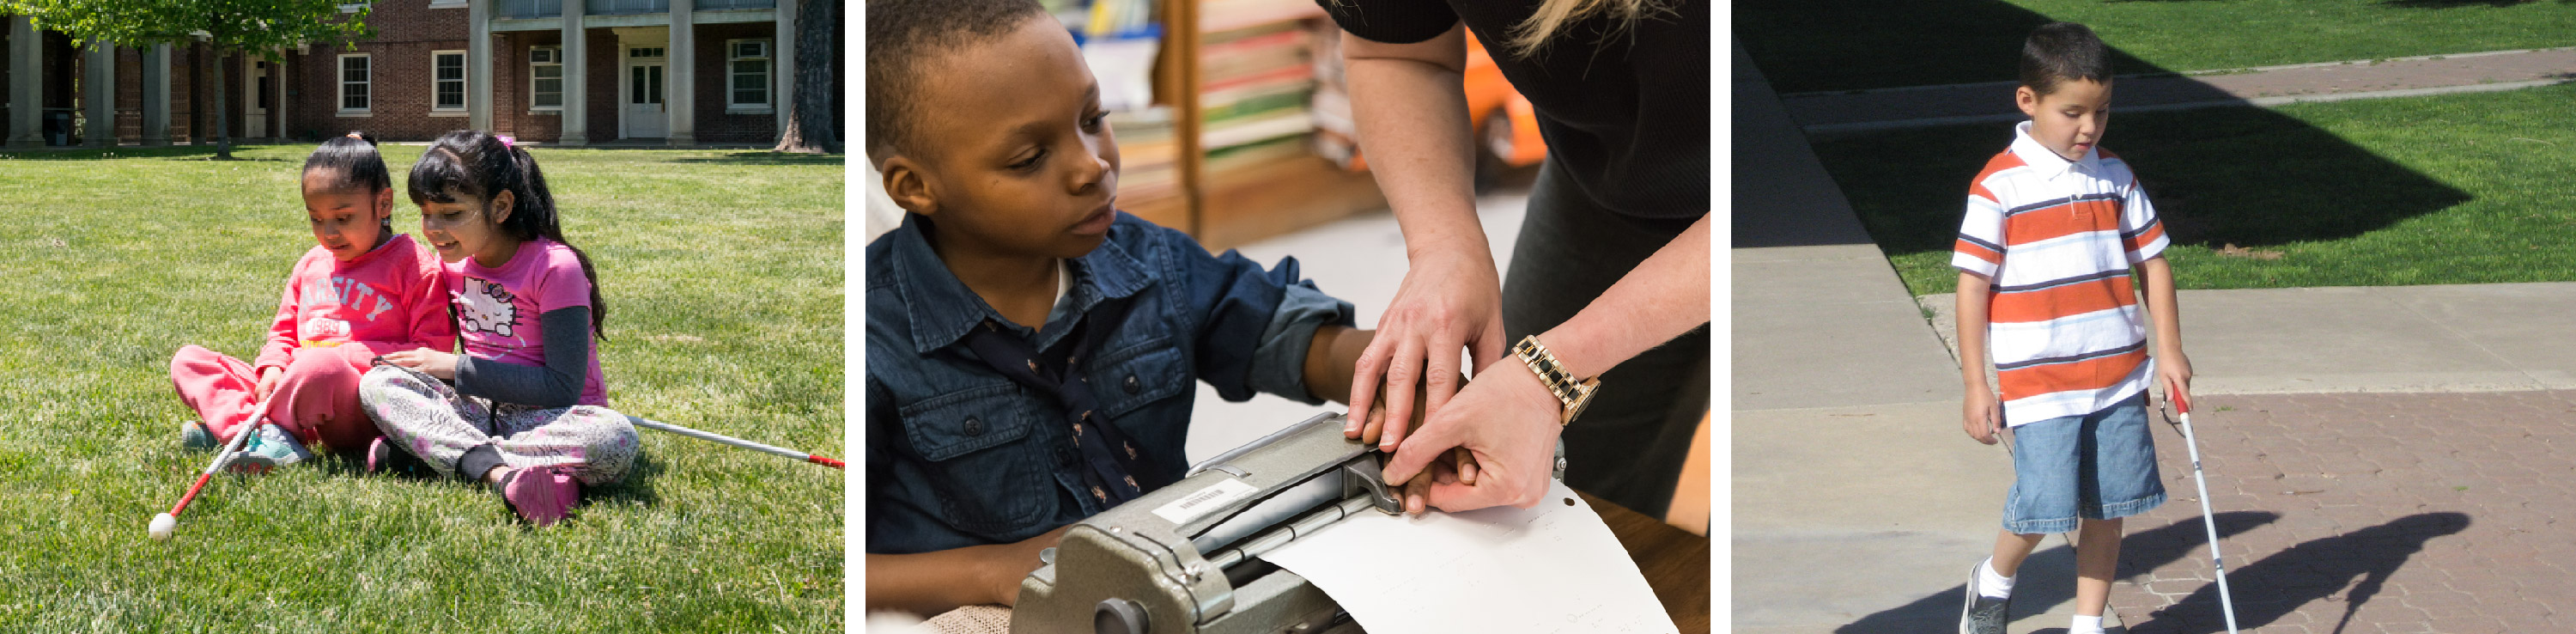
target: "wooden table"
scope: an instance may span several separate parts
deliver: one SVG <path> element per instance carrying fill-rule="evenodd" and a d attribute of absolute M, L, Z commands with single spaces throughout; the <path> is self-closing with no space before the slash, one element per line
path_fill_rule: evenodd
<path fill-rule="evenodd" d="M 1696 535 L 1602 499 L 1577 491 L 1578 495 L 1595 510 L 1635 563 L 1680 632 L 1705 634 L 1710 631 L 1710 543 L 1708 538 Z"/>

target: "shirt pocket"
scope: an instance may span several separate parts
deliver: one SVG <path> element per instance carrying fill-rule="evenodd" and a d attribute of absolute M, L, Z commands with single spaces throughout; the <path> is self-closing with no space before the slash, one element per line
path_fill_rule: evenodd
<path fill-rule="evenodd" d="M 1190 378 L 1185 371 L 1186 361 L 1169 336 L 1160 336 L 1104 354 L 1086 370 L 1090 385 L 1103 415 L 1114 420 L 1160 400 L 1175 396 L 1190 388 Z"/>
<path fill-rule="evenodd" d="M 997 541 L 1025 530 L 1049 515 L 1057 496 L 1047 477 L 1046 461 L 1030 439 L 1037 413 L 1014 384 L 1004 383 L 964 389 L 927 399 L 899 408 L 907 438 L 923 461 L 944 518 L 957 529 Z"/>

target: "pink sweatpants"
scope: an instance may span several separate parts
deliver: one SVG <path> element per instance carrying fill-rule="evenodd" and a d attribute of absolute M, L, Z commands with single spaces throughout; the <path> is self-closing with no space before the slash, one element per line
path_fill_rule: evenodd
<path fill-rule="evenodd" d="M 361 451 L 382 432 L 365 414 L 358 397 L 358 384 L 371 356 L 365 347 L 353 345 L 290 350 L 290 359 L 271 398 L 278 401 L 267 417 L 309 445 L 316 443 L 341 452 Z M 224 441 L 245 428 L 241 426 L 260 411 L 256 398 L 257 372 L 249 363 L 192 344 L 179 349 L 171 362 L 171 377 L 179 397 Z"/>

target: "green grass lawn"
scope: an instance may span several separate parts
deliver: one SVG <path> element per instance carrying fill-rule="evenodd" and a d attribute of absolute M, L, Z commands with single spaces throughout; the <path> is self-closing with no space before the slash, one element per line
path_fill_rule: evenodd
<path fill-rule="evenodd" d="M 1965 0 L 1852 0 L 1827 4 L 1794 0 L 1750 0 L 1734 4 L 1734 34 L 1777 90 L 1784 93 L 2013 80 L 2019 47 L 2034 26 L 2053 20 L 2087 23 L 2115 49 L 2114 71 L 2124 74 L 2226 69 L 2285 64 L 2449 54 L 2481 51 L 2576 46 L 2576 4 L 2560 0 Z"/>
<path fill-rule="evenodd" d="M 353 465 L 328 458 L 263 477 L 219 476 L 189 509 L 174 541 L 149 541 L 144 524 L 172 504 L 212 454 L 177 447 L 176 424 L 193 416 L 172 393 L 167 367 L 173 350 L 192 343 L 246 359 L 255 353 L 289 267 L 312 244 L 297 191 L 297 170 L 310 145 L 242 147 L 239 162 L 211 162 L 200 149 L 0 155 L 0 257 L 10 278 L 0 289 L 0 528 L 0 632 L 134 631 L 437 632 L 602 631 L 840 632 L 844 626 L 842 472 L 645 430 L 646 456 L 623 484 L 595 491 L 577 520 L 540 531 L 518 525 L 488 491 L 465 485 L 362 475 Z M 534 149 L 564 212 L 567 235 L 594 258 L 609 309 L 601 355 L 613 406 L 621 412 L 843 457 L 843 159 L 746 153 Z M 385 145 L 398 185 L 422 147 Z M 397 193 L 396 229 L 417 235 L 420 215 Z"/>
<path fill-rule="evenodd" d="M 2576 171 L 2576 131 L 2563 124 L 2576 112 L 2576 84 L 2504 92 L 2288 105 L 2276 109 L 2224 108 L 2114 115 L 2104 144 L 2135 166 L 2176 242 L 2168 254 L 2182 289 L 2576 281 L 2576 196 L 2568 181 Z M 1970 177 L 2011 139 L 2008 125 L 1951 126 L 1819 138 L 1815 148 L 1907 285 L 1916 295 L 1954 291 L 1957 276 L 1948 264 Z"/>

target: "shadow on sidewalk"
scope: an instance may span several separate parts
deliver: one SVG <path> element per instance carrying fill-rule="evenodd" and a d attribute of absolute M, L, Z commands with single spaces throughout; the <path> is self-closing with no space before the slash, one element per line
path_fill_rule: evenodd
<path fill-rule="evenodd" d="M 2036 551 L 2024 562 L 2010 612 L 2018 618 L 2045 613 L 2073 599 L 2074 549 L 2067 545 Z M 2127 535 L 2121 542 L 2121 579 L 2127 579 L 2180 559 L 2205 543 L 2205 530 L 2197 518 Z M 1870 634 L 1905 631 L 1926 622 L 1956 622 L 1964 598 L 1965 582 L 1896 608 L 1875 613 L 1834 631 L 1838 634 Z M 2234 511 L 2215 514 L 2215 520 L 2222 538 L 2244 533 L 2277 520 L 2280 515 L 2264 511 Z M 1974 563 L 1976 553 L 1962 553 L 1962 562 Z M 1963 581 L 1968 571 L 1967 564 L 1957 565 Z"/>
<path fill-rule="evenodd" d="M 2326 628 L 2321 614 L 2309 626 L 2311 631 L 2345 633 L 2352 617 L 2361 605 L 2373 599 L 2394 572 L 2433 539 L 2462 532 L 2472 523 L 2469 515 L 2453 512 L 2415 514 L 2338 536 L 2309 541 L 2269 556 L 2230 573 L 2229 584 L 2240 631 L 2254 631 L 2310 603 L 2328 599 L 2350 587 L 2341 600 L 2344 607 L 2331 629 Z M 2134 634 L 2207 634 L 2226 631 L 2215 584 L 2210 584 L 2173 604 L 2146 615 L 2128 629 Z M 2174 524 L 2197 527 L 2197 521 Z"/>

